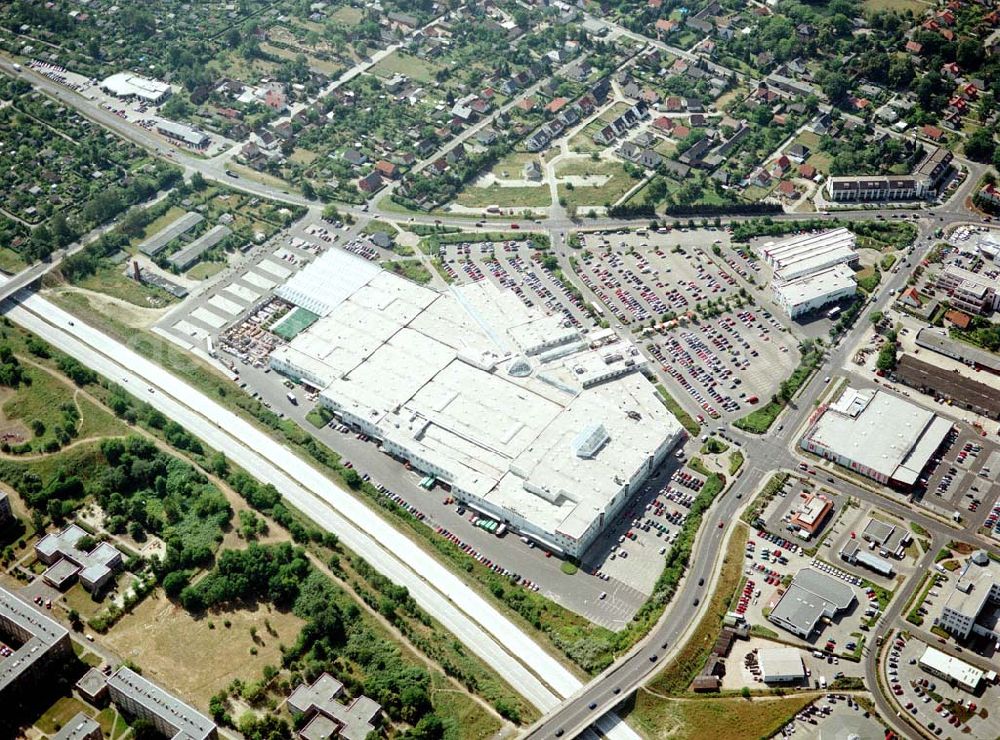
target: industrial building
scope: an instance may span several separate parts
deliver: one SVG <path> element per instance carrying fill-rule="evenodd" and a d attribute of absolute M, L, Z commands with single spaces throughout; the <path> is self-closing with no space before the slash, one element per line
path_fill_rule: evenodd
<path fill-rule="evenodd" d="M 305 718 L 298 733 L 301 740 L 325 740 L 336 737 L 346 740 L 363 740 L 376 731 L 381 719 L 381 705 L 366 696 L 358 696 L 346 704 L 339 701 L 345 685 L 325 671 L 310 685 L 300 684 L 287 699 L 287 706 L 294 716 L 301 715 Z"/>
<path fill-rule="evenodd" d="M 765 261 L 773 270 L 772 284 L 773 300 L 792 320 L 806 315 L 832 303 L 855 295 L 857 287 L 852 268 L 858 261 L 855 235 L 844 227 L 832 230 L 796 236 L 779 242 L 767 243 L 761 250 Z"/>
<path fill-rule="evenodd" d="M 778 242 L 771 242 L 764 245 L 761 250 L 764 260 L 773 270 L 777 281 L 784 283 L 840 265 L 850 266 L 856 264 L 858 260 L 855 235 L 844 227 L 826 231 L 800 235 Z"/>
<path fill-rule="evenodd" d="M 852 606 L 856 598 L 852 589 L 843 581 L 811 568 L 804 568 L 798 572 L 768 617 L 771 622 L 803 639 L 809 639 L 822 619 L 831 619 Z"/>
<path fill-rule="evenodd" d="M 926 671 L 955 685 L 969 692 L 975 692 L 983 678 L 984 672 L 972 665 L 928 645 L 918 661 L 919 666 Z"/>
<path fill-rule="evenodd" d="M 891 578 L 894 574 L 894 567 L 890 562 L 870 552 L 856 539 L 850 539 L 842 547 L 839 554 L 844 561 L 855 565 L 861 565 L 886 578 Z"/>
<path fill-rule="evenodd" d="M 761 672 L 761 677 L 764 683 L 780 683 L 799 682 L 807 678 L 800 650 L 793 648 L 771 648 L 769 649 L 760 649 L 757 654 L 758 662 Z"/>
<path fill-rule="evenodd" d="M 203 150 L 207 148 L 210 143 L 210 137 L 206 134 L 190 126 L 167 120 L 159 120 L 156 125 L 157 132 L 169 139 L 173 141 L 198 150 Z"/>
<path fill-rule="evenodd" d="M 952 428 L 952 423 L 931 411 L 882 390 L 852 388 L 848 386 L 834 403 L 821 405 L 811 416 L 800 444 L 802 448 L 886 485 L 908 487 L 915 484 L 935 452 L 941 447 Z"/>
<path fill-rule="evenodd" d="M 857 291 L 857 283 L 852 270 L 845 265 L 841 264 L 830 268 L 783 282 L 779 281 L 773 284 L 773 299 L 791 319 L 795 319 L 843 299 L 855 295 Z"/>
<path fill-rule="evenodd" d="M 139 245 L 139 251 L 149 257 L 155 257 L 167 247 L 172 241 L 204 221 L 204 216 L 194 212 L 187 212 L 169 224 Z"/>
<path fill-rule="evenodd" d="M 120 710 L 133 717 L 140 717 L 147 720 L 163 735 L 174 740 L 209 740 L 217 737 L 217 727 L 210 719 L 127 667 L 123 666 L 107 680 L 111 700 Z"/>
<path fill-rule="evenodd" d="M 73 656 L 72 646 L 68 630 L 9 591 L 0 586 L 0 638 L 15 651 L 9 656 L 0 660 L 0 705 L 14 701 L 14 695 L 29 691 L 33 687 L 48 680 L 47 674 L 49 670 Z"/>
<path fill-rule="evenodd" d="M 917 200 L 934 196 L 938 193 L 939 187 L 951 171 L 953 156 L 950 151 L 942 147 L 936 147 L 910 175 L 895 175 L 833 176 L 827 179 L 827 195 L 831 200 L 839 202 L 864 202 L 890 200 Z"/>
<path fill-rule="evenodd" d="M 186 270 L 198 261 L 204 253 L 228 237 L 232 232 L 226 225 L 217 225 L 182 249 L 170 256 L 168 260 L 173 267 L 182 272 Z"/>
<path fill-rule="evenodd" d="M 106 78 L 100 86 L 102 90 L 121 99 L 127 100 L 138 99 L 150 104 L 156 105 L 164 101 L 171 93 L 170 84 L 125 72 L 114 74 Z"/>
<path fill-rule="evenodd" d="M 984 316 L 989 315 L 1000 306 L 1000 279 L 981 273 L 977 273 L 955 265 L 947 265 L 938 274 L 935 281 L 935 287 L 948 295 L 950 306 L 955 309 Z"/>
<path fill-rule="evenodd" d="M 947 596 L 943 606 L 941 616 L 936 619 L 936 624 L 959 639 L 966 639 L 973 633 L 987 637 L 992 640 L 1000 641 L 1000 631 L 995 618 L 980 620 L 989 605 L 1000 602 L 1000 563 L 992 559 L 985 551 L 979 550 L 970 556 Z"/>
<path fill-rule="evenodd" d="M 955 407 L 960 408 L 994 419 L 1000 419 L 1000 394 L 991 386 L 954 371 L 950 371 L 905 354 L 900 357 L 893 374 L 894 379 L 935 398 L 947 401 Z"/>
<path fill-rule="evenodd" d="M 651 383 L 640 373 L 646 362 L 635 346 L 612 335 L 584 336 L 560 315 L 545 315 L 524 305 L 516 295 L 485 280 L 440 293 L 412 283 L 351 254 L 331 249 L 276 290 L 278 296 L 321 317 L 270 356 L 270 367 L 320 390 L 320 403 L 346 423 L 380 442 L 383 451 L 450 486 L 454 496 L 471 508 L 495 518 L 557 552 L 578 557 L 627 502 L 684 433 L 660 401 Z"/>
<path fill-rule="evenodd" d="M 81 583 L 88 591 L 95 592 L 99 591 L 111 581 L 115 571 L 123 565 L 122 555 L 118 549 L 106 542 L 99 543 L 88 552 L 77 547 L 88 533 L 76 524 L 70 524 L 62 532 L 46 534 L 35 546 L 35 552 L 40 561 L 50 566 L 43 574 L 43 578 L 52 586 L 61 590 L 78 577 Z"/>
<path fill-rule="evenodd" d="M 948 336 L 945 331 L 926 327 L 919 330 L 915 341 L 918 347 L 928 349 L 956 360 L 978 370 L 986 370 L 995 374 L 1000 374 L 1000 356 L 978 348 L 967 343 L 955 340 Z"/>

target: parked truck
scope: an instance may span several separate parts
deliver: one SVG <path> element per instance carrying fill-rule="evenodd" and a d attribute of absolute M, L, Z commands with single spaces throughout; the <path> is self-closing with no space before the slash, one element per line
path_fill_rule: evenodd
<path fill-rule="evenodd" d="M 293 393 L 289 391 L 286 395 L 286 397 L 291 404 L 296 405 L 298 404 L 297 400 Z"/>

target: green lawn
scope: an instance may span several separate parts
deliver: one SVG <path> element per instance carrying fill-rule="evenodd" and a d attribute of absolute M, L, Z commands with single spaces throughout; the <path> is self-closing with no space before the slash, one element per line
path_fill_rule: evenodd
<path fill-rule="evenodd" d="M 610 176 L 603 184 L 594 186 L 575 185 L 571 190 L 561 179 L 558 188 L 559 199 L 565 198 L 567 205 L 576 206 L 602 206 L 607 203 L 614 203 L 639 182 L 627 174 L 621 163 L 602 161 L 597 162 L 587 159 L 582 159 L 558 165 L 556 171 L 557 179 L 569 176 Z"/>
<path fill-rule="evenodd" d="M 686 412 L 674 398 L 670 395 L 662 384 L 657 384 L 656 387 L 662 401 L 670 413 L 673 414 L 678 421 L 690 435 L 697 436 L 700 431 L 700 426 L 698 422 Z"/>
<path fill-rule="evenodd" d="M 196 280 L 204 280 L 222 271 L 227 265 L 223 262 L 209 261 L 211 262 L 200 262 L 190 269 L 186 274 L 187 277 Z"/>
<path fill-rule="evenodd" d="M 459 193 L 455 201 L 458 205 L 476 208 L 484 208 L 490 205 L 498 205 L 502 207 L 511 208 L 547 207 L 551 205 L 551 198 L 549 186 L 543 182 L 536 186 L 526 186 L 504 187 L 495 184 L 487 188 L 468 186 Z M 520 173 L 516 173 L 513 177 L 520 178 Z"/>
<path fill-rule="evenodd" d="M 432 275 L 428 269 L 420 262 L 416 260 L 402 260 L 398 261 L 386 261 L 381 264 L 384 268 L 404 277 L 419 284 L 426 284 L 431 281 Z"/>
<path fill-rule="evenodd" d="M 87 705 L 74 697 L 61 697 L 49 708 L 35 724 L 36 728 L 47 734 L 55 734 L 80 711 L 89 714 Z"/>
<path fill-rule="evenodd" d="M 0 271 L 9 274 L 14 274 L 21 271 L 27 267 L 27 263 L 22 259 L 20 255 L 8 247 L 0 247 Z"/>
<path fill-rule="evenodd" d="M 396 51 L 383 59 L 371 68 L 371 73 L 383 78 L 390 78 L 397 73 L 405 75 L 416 82 L 429 85 L 435 81 L 435 74 L 441 67 L 429 61 L 420 59 L 404 52 Z"/>

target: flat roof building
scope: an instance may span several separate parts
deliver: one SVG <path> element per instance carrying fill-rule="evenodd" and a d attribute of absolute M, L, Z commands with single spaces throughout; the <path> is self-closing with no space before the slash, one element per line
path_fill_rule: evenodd
<path fill-rule="evenodd" d="M 209 740 L 217 737 L 217 727 L 210 719 L 127 667 L 123 666 L 106 680 L 112 702 L 122 711 L 134 717 L 141 717 L 152 723 L 158 732 L 173 740 Z"/>
<path fill-rule="evenodd" d="M 840 550 L 840 557 L 848 563 L 861 565 L 886 578 L 891 578 L 894 573 L 893 565 L 886 560 L 867 551 L 857 539 L 849 539 Z"/>
<path fill-rule="evenodd" d="M 912 542 L 912 537 L 905 527 L 899 526 L 871 517 L 862 531 L 862 539 L 876 545 L 880 551 L 897 558 L 902 558 L 906 547 Z"/>
<path fill-rule="evenodd" d="M 774 271 L 775 280 L 786 282 L 840 265 L 851 265 L 857 262 L 858 256 L 855 250 L 856 236 L 846 228 L 841 227 L 836 229 L 799 235 L 782 241 L 765 244 L 761 249 L 764 260 Z"/>
<path fill-rule="evenodd" d="M 936 619 L 936 624 L 959 639 L 967 639 L 973 632 L 994 640 L 1000 640 L 995 624 L 979 624 L 980 617 L 990 604 L 1000 602 L 1000 564 L 991 558 L 986 552 L 979 550 L 970 556 L 958 578 L 954 583 L 945 600 L 940 617 Z"/>
<path fill-rule="evenodd" d="M 108 693 L 107 678 L 102 671 L 97 668 L 91 668 L 75 683 L 75 688 L 87 702 L 94 706 L 100 707 L 107 703 Z"/>
<path fill-rule="evenodd" d="M 13 696 L 46 679 L 46 670 L 72 655 L 72 647 L 68 630 L 37 610 L 10 591 L 0 587 L 0 635 L 9 646 L 16 648 L 11 655 L 0 660 L 0 703 L 11 701 Z"/>
<path fill-rule="evenodd" d="M 179 271 L 185 271 L 199 260 L 204 253 L 228 237 L 232 232 L 226 225 L 217 225 L 168 258 L 169 263 Z"/>
<path fill-rule="evenodd" d="M 348 253 L 331 249 L 276 291 L 278 296 L 322 317 L 270 355 L 271 368 L 321 389 L 320 403 L 345 422 L 382 443 L 382 450 L 449 484 L 455 496 L 470 507 L 494 517 L 559 552 L 579 557 L 684 434 L 681 427 L 662 405 L 651 383 L 638 373 L 647 363 L 634 345 L 628 341 L 592 342 L 558 314 L 546 315 L 525 306 L 515 294 L 483 281 L 438 292 L 412 283 Z"/>
<path fill-rule="evenodd" d="M 821 406 L 811 417 L 800 443 L 802 448 L 886 485 L 911 486 L 917 481 L 933 454 L 939 449 L 952 428 L 952 423 L 931 411 L 884 391 L 848 387 L 834 403 Z"/>
<path fill-rule="evenodd" d="M 802 681 L 806 676 L 805 670 L 800 650 L 795 648 L 772 648 L 770 649 L 760 649 L 757 654 L 762 680 L 766 683 L 785 683 Z"/>
<path fill-rule="evenodd" d="M 833 500 L 822 494 L 807 494 L 801 505 L 797 507 L 791 518 L 791 524 L 813 535 L 821 528 L 833 509 Z"/>
<path fill-rule="evenodd" d="M 1000 359 L 997 355 L 951 338 L 942 330 L 925 327 L 918 332 L 915 342 L 919 347 L 928 349 L 956 360 L 977 369 L 984 369 L 996 374 L 1000 374 Z"/>
<path fill-rule="evenodd" d="M 208 135 L 190 126 L 172 121 L 161 119 L 156 126 L 158 133 L 174 141 L 199 150 L 207 148 L 211 140 Z"/>
<path fill-rule="evenodd" d="M 895 379 L 935 398 L 949 401 L 955 406 L 994 419 L 1000 419 L 1000 393 L 991 386 L 954 371 L 950 371 L 916 358 L 905 353 L 900 358 L 892 374 Z"/>
<path fill-rule="evenodd" d="M 101 89 L 117 97 L 124 99 L 137 98 L 151 104 L 158 104 L 167 98 L 171 93 L 171 87 L 167 83 L 126 72 L 120 72 L 107 77 L 100 85 Z"/>
<path fill-rule="evenodd" d="M 343 683 L 324 671 L 311 685 L 300 684 L 288 698 L 287 705 L 293 713 L 311 717 L 298 733 L 301 740 L 323 740 L 338 737 L 348 740 L 364 740 L 370 733 L 375 732 L 381 718 L 381 705 L 366 696 L 359 696 L 348 703 L 342 703 L 339 699 L 343 692 Z"/>
<path fill-rule="evenodd" d="M 775 303 L 781 307 L 790 318 L 794 319 L 856 294 L 857 286 L 852 270 L 844 264 L 839 264 L 830 268 L 798 277 L 791 280 L 772 282 L 773 296 Z"/>
<path fill-rule="evenodd" d="M 100 725 L 93 719 L 81 713 L 78 713 L 67 722 L 59 732 L 52 736 L 52 740 L 103 740 L 103 735 Z"/>
<path fill-rule="evenodd" d="M 947 293 L 952 308 L 980 315 L 989 315 L 1000 306 L 1000 278 L 983 273 L 979 273 L 954 265 L 947 265 L 938 273 L 935 283 L 935 287 Z"/>
<path fill-rule="evenodd" d="M 852 589 L 842 581 L 812 568 L 804 568 L 798 572 L 768 617 L 771 622 L 804 639 L 808 639 L 816 629 L 821 619 L 831 619 L 852 606 L 855 600 L 855 595 Z"/>
<path fill-rule="evenodd" d="M 200 213 L 188 212 L 163 228 L 139 245 L 139 251 L 150 257 L 155 257 L 167 247 L 172 241 L 196 226 L 205 219 Z"/>
<path fill-rule="evenodd" d="M 111 580 L 115 571 L 123 565 L 123 559 L 119 550 L 108 543 L 102 541 L 88 551 L 81 550 L 77 545 L 87 536 L 87 532 L 75 524 L 69 524 L 62 532 L 46 534 L 34 547 L 38 559 L 51 566 L 43 576 L 53 587 L 62 588 L 77 576 L 88 591 L 99 591 Z"/>
<path fill-rule="evenodd" d="M 983 671 L 968 663 L 928 645 L 918 661 L 919 666 L 933 675 L 948 681 L 970 692 L 976 691 L 984 675 Z"/>

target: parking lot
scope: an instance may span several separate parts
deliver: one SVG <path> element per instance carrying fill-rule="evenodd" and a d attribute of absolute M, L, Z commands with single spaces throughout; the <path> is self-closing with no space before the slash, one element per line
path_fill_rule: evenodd
<path fill-rule="evenodd" d="M 885 732 L 881 723 L 858 703 L 853 695 L 837 695 L 833 694 L 817 701 L 798 714 L 795 719 L 784 727 L 776 737 L 793 737 L 803 740 L 822 740 L 826 738 L 884 738 Z"/>
<path fill-rule="evenodd" d="M 927 645 L 916 637 L 908 639 L 899 632 L 888 647 L 882 669 L 893 696 L 901 711 L 907 712 L 918 722 L 935 735 L 945 738 L 967 735 L 978 738 L 994 738 L 1000 735 L 1000 716 L 993 712 L 994 702 L 1000 699 L 1000 691 L 997 686 L 984 683 L 975 694 L 950 685 L 948 681 L 924 670 L 917 664 Z"/>
<path fill-rule="evenodd" d="M 663 235 L 612 234 L 608 235 L 581 234 L 582 250 L 577 271 L 582 281 L 597 295 L 617 321 L 623 325 L 661 321 L 667 314 L 682 314 L 719 299 L 736 298 L 740 287 L 734 275 L 709 255 L 711 245 L 707 241 L 689 246 L 675 246 L 676 237 Z M 707 240 L 709 233 L 701 237 Z"/>
<path fill-rule="evenodd" d="M 554 275 L 541 265 L 541 254 L 529 240 L 510 240 L 497 242 L 466 242 L 440 245 L 438 254 L 449 279 L 459 284 L 489 280 L 499 287 L 513 291 L 527 307 L 539 309 L 549 314 L 556 313 L 564 315 L 567 326 L 590 328 L 596 324 L 584 303 L 567 290 Z"/>
<path fill-rule="evenodd" d="M 947 439 L 949 445 L 932 458 L 928 467 L 918 482 L 921 488 L 914 497 L 922 504 L 930 508 L 947 512 L 957 512 L 964 520 L 983 521 L 985 526 L 992 531 L 994 537 L 1000 538 L 1000 534 L 995 529 L 997 522 L 994 514 L 1000 489 L 996 482 L 1000 471 L 1000 447 L 978 433 L 975 429 L 964 424 L 958 424 Z"/>

